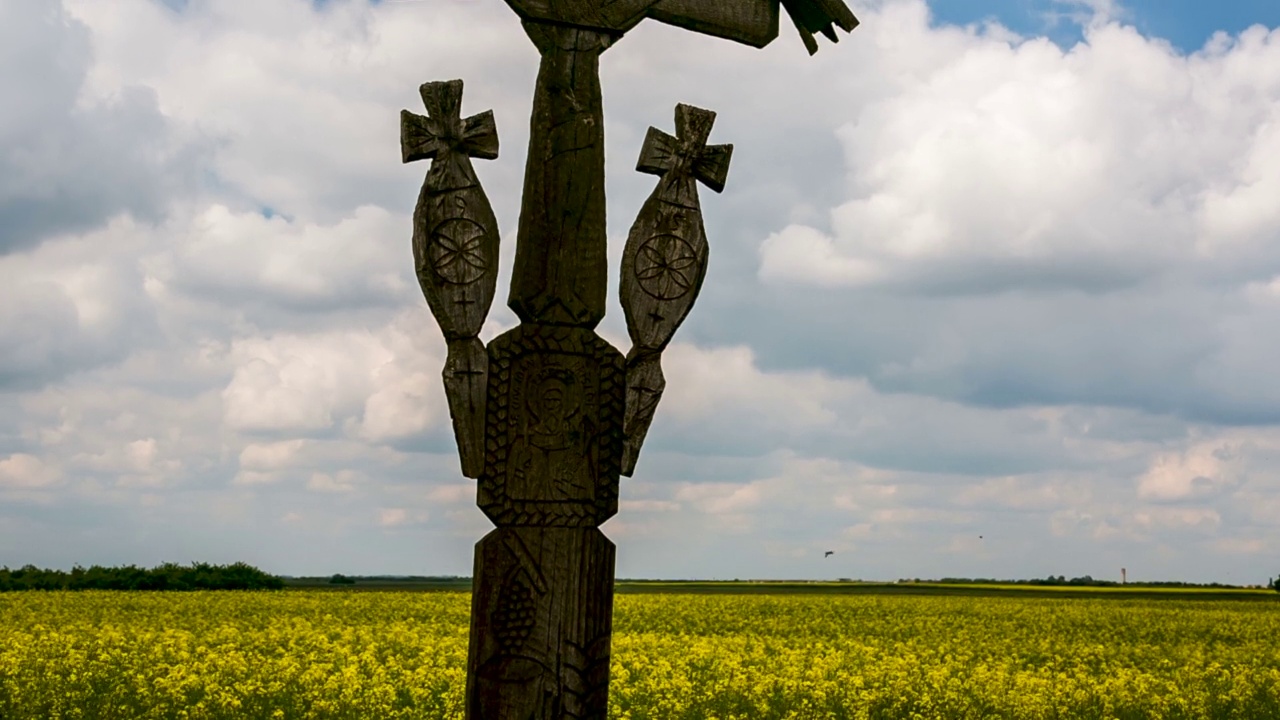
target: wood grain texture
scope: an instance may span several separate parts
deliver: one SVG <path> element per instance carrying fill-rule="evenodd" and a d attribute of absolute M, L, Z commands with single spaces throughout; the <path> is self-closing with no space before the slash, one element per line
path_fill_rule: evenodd
<path fill-rule="evenodd" d="M 605 216 L 603 115 L 598 73 L 598 57 L 614 37 L 585 29 L 527 22 L 523 25 L 542 55 L 534 96 L 531 130 L 511 287 L 508 304 L 523 322 L 594 327 L 604 317 L 607 279 L 607 250 Z"/>
<path fill-rule="evenodd" d="M 580 28 L 609 32 L 620 35 L 633 27 L 645 18 L 645 12 L 658 0 L 507 0 L 509 6 L 524 20 L 549 23 Z"/>
<path fill-rule="evenodd" d="M 660 176 L 660 181 L 646 201 L 630 231 L 622 258 L 620 298 L 633 346 L 627 357 L 623 460 L 620 474 L 630 477 L 665 386 L 659 356 L 693 306 L 705 277 L 709 252 L 696 185 L 699 180 L 717 192 L 724 190 L 733 145 L 706 146 L 715 116 L 714 112 L 680 103 L 675 109 L 676 137 L 652 127 L 648 130 L 636 170 Z"/>
<path fill-rule="evenodd" d="M 467 720 L 560 720 L 566 718 L 604 720 L 607 713 L 615 547 L 597 528 L 500 527 L 491 532 L 476 545 L 466 697 Z"/>
<path fill-rule="evenodd" d="M 603 122 L 599 55 L 644 17 L 762 47 L 777 36 L 779 0 L 508 0 L 540 54 L 509 304 L 522 324 L 491 341 L 482 363 L 476 335 L 492 298 L 457 289 L 489 281 L 496 270 L 496 224 L 467 158 L 497 154 L 491 115 L 458 120 L 461 82 L 422 91 L 429 118 L 402 113 L 403 160 L 434 159 L 415 217 L 415 256 L 424 292 L 450 343 L 445 381 L 465 475 L 479 468 L 477 504 L 498 527 L 476 545 L 465 715 L 471 720 L 604 719 L 607 713 L 615 546 L 596 527 L 617 512 L 619 474 L 631 474 L 665 385 L 660 355 L 691 308 L 705 277 L 708 251 L 696 183 L 723 190 L 733 146 L 706 146 L 715 113 L 678 104 L 674 138 L 651 127 L 636 169 L 661 176 L 628 235 L 620 292 L 633 347 L 626 358 L 592 331 L 604 315 L 607 280 Z M 836 40 L 833 24 L 850 31 L 858 22 L 840 0 L 781 0 L 811 54 L 816 51 L 815 32 Z M 483 463 L 476 460 L 475 419 L 483 402 Z"/>
<path fill-rule="evenodd" d="M 462 472 L 465 477 L 479 478 L 484 466 L 484 426 L 487 391 L 488 357 L 485 346 L 477 337 L 451 340 L 447 343 L 448 353 L 442 375 L 453 428 L 460 456 Z"/>
<path fill-rule="evenodd" d="M 733 145 L 705 146 L 716 113 L 683 104 L 676 106 L 676 138 L 650 127 L 636 170 L 661 176 L 660 181 L 645 203 L 631 229 L 622 256 L 620 298 L 633 346 L 652 351 L 662 351 L 688 314 L 700 290 L 707 268 L 708 248 L 696 186 L 699 180 L 718 192 L 724 187 Z"/>
<path fill-rule="evenodd" d="M 490 308 L 496 287 L 499 239 L 496 218 L 471 164 L 470 157 L 497 158 L 498 142 L 492 114 L 488 111 L 462 120 L 459 115 L 463 81 L 425 83 L 419 88 L 429 116 L 420 116 L 405 110 L 401 113 L 402 161 L 432 160 L 414 212 L 413 248 L 416 275 L 428 304 L 447 340 L 476 337 Z"/>
<path fill-rule="evenodd" d="M 775 39 L 778 33 L 779 0 L 661 0 L 648 9 L 647 16 L 664 23 L 758 47 L 764 47 Z M 842 0 L 782 0 L 782 5 L 795 26 L 809 54 L 814 54 L 819 49 L 813 33 L 821 33 L 833 42 L 839 42 L 834 25 L 850 33 L 859 22 Z"/>
<path fill-rule="evenodd" d="M 490 341 L 485 432 L 485 463 L 477 487 L 477 504 L 496 525 L 597 526 L 616 513 L 624 418 L 624 357 L 591 330 L 576 327 L 522 324 Z"/>
<path fill-rule="evenodd" d="M 834 43 L 840 39 L 833 26 L 837 26 L 849 33 L 858 25 L 858 20 L 842 0 L 782 0 L 782 4 L 797 29 L 806 48 L 810 55 L 814 55 L 819 47 L 812 33 L 821 33 Z"/>
<path fill-rule="evenodd" d="M 731 40 L 760 48 L 765 46 L 778 36 L 779 0 L 739 0 L 731 2 L 720 0 L 660 0 L 648 9 L 647 16 L 661 22 L 697 32 Z"/>

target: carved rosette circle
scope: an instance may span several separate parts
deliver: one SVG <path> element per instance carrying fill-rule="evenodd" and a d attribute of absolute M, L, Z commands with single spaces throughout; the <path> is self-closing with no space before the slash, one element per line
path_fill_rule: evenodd
<path fill-rule="evenodd" d="M 434 273 L 444 282 L 456 285 L 468 285 L 482 279 L 488 269 L 488 263 L 484 254 L 485 230 L 480 224 L 466 217 L 453 217 L 440 222 L 432 231 L 426 250 L 427 260 Z"/>
<path fill-rule="evenodd" d="M 666 233 L 652 236 L 637 248 L 634 264 L 634 273 L 638 284 L 645 293 L 656 299 L 666 301 L 677 299 L 691 292 L 697 283 L 699 263 L 696 251 L 691 244 L 674 234 Z"/>

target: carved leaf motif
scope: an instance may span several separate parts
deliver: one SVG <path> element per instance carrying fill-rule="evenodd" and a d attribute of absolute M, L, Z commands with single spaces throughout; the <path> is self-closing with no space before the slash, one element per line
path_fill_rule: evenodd
<path fill-rule="evenodd" d="M 467 715 L 474 720 L 512 719 L 559 720 L 563 718 L 606 719 L 615 550 L 613 544 L 596 528 L 532 527 L 498 527 L 477 544 L 471 619 L 471 636 L 467 664 Z M 532 575 L 544 575 L 541 591 L 530 579 Z"/>

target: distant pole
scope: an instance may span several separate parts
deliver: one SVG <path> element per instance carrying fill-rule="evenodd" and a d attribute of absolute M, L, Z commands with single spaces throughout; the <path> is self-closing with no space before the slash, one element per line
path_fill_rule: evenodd
<path fill-rule="evenodd" d="M 708 250 L 696 183 L 722 191 L 733 146 L 707 144 L 716 113 L 680 103 L 675 109 L 675 136 L 650 127 L 636 169 L 660 177 L 657 186 L 640 210 L 623 249 L 620 297 L 632 346 L 626 357 L 593 331 L 604 315 L 607 284 L 603 121 L 599 56 L 645 17 L 762 48 L 778 35 L 778 0 L 508 0 L 541 56 L 534 92 L 529 146 L 508 304 L 522 322 L 486 345 L 477 339 L 495 292 L 499 235 L 492 210 L 471 165 L 471 158 L 496 159 L 499 145 L 493 115 L 488 111 L 462 119 L 462 80 L 427 83 L 419 88 L 428 116 L 401 111 L 402 161 L 432 159 L 413 217 L 415 273 L 448 344 L 443 379 L 464 476 L 477 479 L 477 504 L 497 527 L 476 544 L 465 706 L 469 720 L 604 719 L 608 700 L 615 546 L 598 528 L 617 511 L 620 475 L 630 476 L 665 385 L 660 355 L 690 310 L 705 278 Z M 782 0 L 811 55 L 817 48 L 813 32 L 837 40 L 833 24 L 851 32 L 858 22 L 841 0 Z"/>
<path fill-rule="evenodd" d="M 1125 568 L 1121 568 L 1122 576 L 1122 584 L 1127 584 L 1127 572 Z"/>

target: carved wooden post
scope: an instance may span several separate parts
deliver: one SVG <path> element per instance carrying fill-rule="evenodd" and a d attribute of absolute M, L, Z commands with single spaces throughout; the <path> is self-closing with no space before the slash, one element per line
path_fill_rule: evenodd
<path fill-rule="evenodd" d="M 419 90 L 430 115 L 424 118 L 403 109 L 401 116 L 402 162 L 433 159 L 414 212 L 413 246 L 416 274 L 430 308 L 447 340 L 448 354 L 443 376 L 464 476 L 478 478 L 483 464 L 483 428 L 487 365 L 484 345 L 477 337 L 492 302 L 496 284 L 499 236 L 494 215 L 468 157 L 497 158 L 498 140 L 491 110 L 461 121 L 460 107 L 463 84 L 461 80 L 423 84 Z"/>
<path fill-rule="evenodd" d="M 476 338 L 493 298 L 498 246 L 496 221 L 468 158 L 497 158 L 497 136 L 491 112 L 460 119 L 462 81 L 427 83 L 421 89 L 428 117 L 402 111 L 402 161 L 433 160 L 414 214 L 413 253 L 419 282 L 449 346 L 443 376 L 464 475 L 477 479 L 477 503 L 497 527 L 476 545 L 465 715 L 472 720 L 603 719 L 607 713 L 615 547 L 597 528 L 617 511 L 620 474 L 631 475 L 664 385 L 659 355 L 690 310 L 706 273 L 707 246 L 695 181 L 723 190 L 732 146 L 706 146 L 715 113 L 678 104 L 675 138 L 651 127 L 636 169 L 662 178 L 633 225 L 623 256 L 621 297 L 633 346 L 626 358 L 593 331 L 603 316 L 607 281 L 602 100 L 598 74 L 600 55 L 645 17 L 760 47 L 777 37 L 778 0 L 508 0 L 540 54 L 509 304 L 522 323 L 485 346 Z M 836 40 L 833 23 L 848 31 L 858 22 L 840 0 L 782 0 L 812 55 L 815 31 Z"/>
<path fill-rule="evenodd" d="M 705 146 L 716 113 L 682 104 L 675 108 L 677 138 L 650 127 L 636 169 L 663 178 L 645 203 L 630 232 L 622 259 L 620 294 L 632 346 L 627 356 L 627 396 L 622 474 L 632 476 L 642 443 L 666 384 L 660 365 L 661 353 L 691 309 L 706 275 L 708 248 L 695 181 L 702 181 L 717 192 L 723 191 L 733 145 Z"/>

